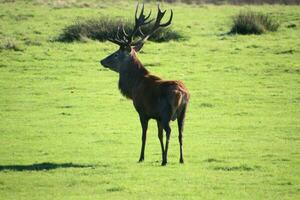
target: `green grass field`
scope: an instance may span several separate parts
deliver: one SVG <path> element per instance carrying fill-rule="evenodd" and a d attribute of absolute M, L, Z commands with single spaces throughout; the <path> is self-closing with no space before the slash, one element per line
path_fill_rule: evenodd
<path fill-rule="evenodd" d="M 91 18 L 107 15 L 133 17 L 135 3 L 92 3 L 88 5 L 75 4 L 65 5 L 51 3 L 47 4 L 42 1 L 27 2 L 0 3 L 0 38 L 2 46 L 0 53 L 0 199 L 156 199 L 300 199 L 300 34 L 300 6 L 229 6 L 164 4 L 164 8 L 172 8 L 174 12 L 173 27 L 187 38 L 177 42 L 160 43 L 148 42 L 138 57 L 150 71 L 166 79 L 178 79 L 183 81 L 192 95 L 185 124 L 184 141 L 185 165 L 179 164 L 179 152 L 177 124 L 173 122 L 168 163 L 166 167 L 161 166 L 161 153 L 155 121 L 150 121 L 144 163 L 138 163 L 141 141 L 141 129 L 138 116 L 131 102 L 123 97 L 117 89 L 118 75 L 101 67 L 98 61 L 117 49 L 113 43 L 88 40 L 84 42 L 67 43 L 55 42 L 62 29 L 79 17 Z M 281 24 L 278 31 L 260 35 L 239 36 L 226 34 L 231 28 L 232 16 L 249 8 L 255 11 L 262 11 L 278 18 Z M 15 50 L 4 47 L 6 43 L 15 45 Z M 145 6 L 154 8 L 155 4 Z"/>

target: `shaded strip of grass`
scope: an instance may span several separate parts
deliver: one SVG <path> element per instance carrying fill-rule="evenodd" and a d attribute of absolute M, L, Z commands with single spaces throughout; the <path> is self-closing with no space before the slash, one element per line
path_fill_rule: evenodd
<path fill-rule="evenodd" d="M 82 168 L 95 167 L 92 165 L 77 164 L 71 163 L 53 163 L 45 162 L 43 163 L 38 163 L 27 165 L 0 165 L 0 171 L 10 170 L 13 171 L 38 171 L 47 170 L 51 170 L 59 168 Z"/>

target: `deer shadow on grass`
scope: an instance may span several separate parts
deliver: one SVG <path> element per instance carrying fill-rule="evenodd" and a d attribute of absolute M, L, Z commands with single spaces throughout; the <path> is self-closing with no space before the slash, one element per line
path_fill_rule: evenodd
<path fill-rule="evenodd" d="M 96 166 L 94 165 L 79 164 L 69 163 L 53 163 L 46 162 L 42 163 L 38 163 L 27 165 L 0 165 L 0 172 L 3 171 L 9 170 L 12 171 L 39 171 L 48 170 L 52 170 L 60 168 L 93 168 Z"/>

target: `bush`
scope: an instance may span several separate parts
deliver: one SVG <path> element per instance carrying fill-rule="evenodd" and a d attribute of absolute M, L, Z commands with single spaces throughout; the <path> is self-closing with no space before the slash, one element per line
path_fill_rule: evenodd
<path fill-rule="evenodd" d="M 111 37 L 115 37 L 117 31 L 120 26 L 124 25 L 126 33 L 129 33 L 135 25 L 128 20 L 124 20 L 105 17 L 97 20 L 93 19 L 87 20 L 80 20 L 75 22 L 75 23 L 64 28 L 62 33 L 58 37 L 58 41 L 65 42 L 69 42 L 85 40 L 87 38 L 95 40 L 104 41 Z M 149 39 L 150 40 L 158 42 L 162 42 L 172 40 L 178 40 L 184 37 L 176 31 L 169 28 L 160 29 L 153 34 Z M 153 24 L 148 24 L 141 29 L 146 34 L 151 28 Z"/>
<path fill-rule="evenodd" d="M 250 11 L 245 11 L 247 12 L 242 12 L 235 16 L 233 20 L 234 22 L 233 26 L 231 29 L 230 33 L 247 34 L 261 34 L 267 31 L 277 31 L 278 27 L 279 27 L 279 23 L 273 19 L 268 15 L 262 13 Z"/>

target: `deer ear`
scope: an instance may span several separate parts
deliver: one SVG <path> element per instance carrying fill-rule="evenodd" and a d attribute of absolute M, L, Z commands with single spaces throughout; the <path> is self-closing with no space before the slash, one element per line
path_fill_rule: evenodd
<path fill-rule="evenodd" d="M 144 42 L 139 42 L 141 43 L 137 43 L 133 48 L 136 52 L 140 51 L 142 48 L 144 44 Z"/>

